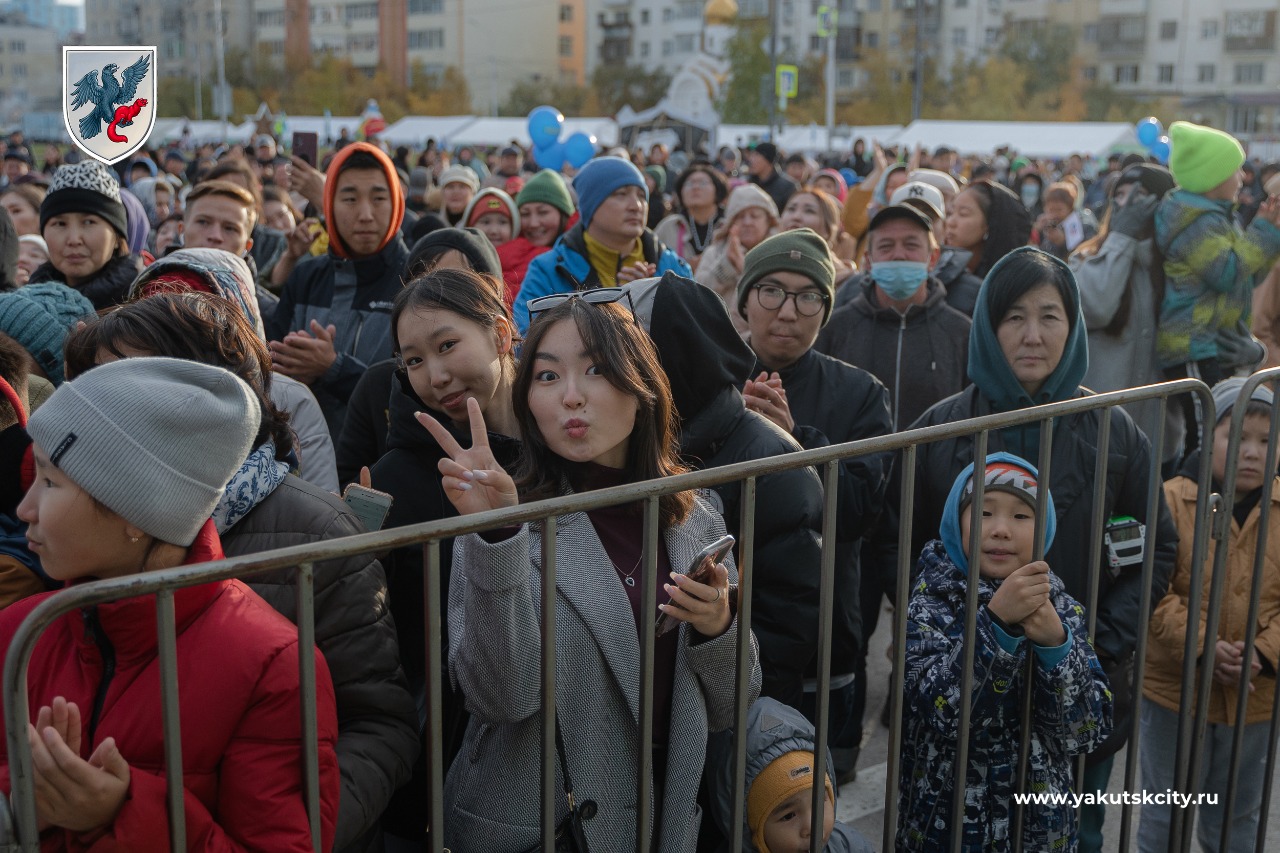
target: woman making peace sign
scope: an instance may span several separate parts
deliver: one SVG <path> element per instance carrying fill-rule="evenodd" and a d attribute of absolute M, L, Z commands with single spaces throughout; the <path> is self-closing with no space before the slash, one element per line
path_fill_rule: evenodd
<path fill-rule="evenodd" d="M 529 303 L 535 314 L 512 393 L 525 445 L 516 481 L 493 458 L 478 403 L 468 400 L 473 445 L 467 450 L 426 413 L 417 416 L 449 456 L 438 463 L 447 495 L 461 514 L 511 506 L 519 502 L 681 473 L 670 388 L 649 338 L 620 306 L 594 302 L 618 298 L 617 291 L 591 291 L 598 295 L 562 294 Z M 449 670 L 472 716 L 461 751 L 447 777 L 445 843 L 455 852 L 517 853 L 539 842 L 540 682 L 540 529 L 533 524 L 457 538 L 449 600 Z M 639 637 L 643 544 L 641 503 L 560 517 L 557 529 L 557 714 L 577 803 L 594 802 L 595 816 L 583 824 L 592 849 L 615 849 L 635 837 L 640 665 Z M 733 566 L 717 565 L 706 585 L 680 575 L 703 547 L 725 534 L 721 517 L 690 492 L 660 498 L 659 601 L 662 612 L 683 625 L 656 641 L 654 682 L 654 826 L 655 849 L 693 852 L 702 815 L 696 800 L 708 733 L 732 725 L 737 628 L 728 595 Z M 759 694 L 759 668 L 753 659 L 750 699 Z"/>

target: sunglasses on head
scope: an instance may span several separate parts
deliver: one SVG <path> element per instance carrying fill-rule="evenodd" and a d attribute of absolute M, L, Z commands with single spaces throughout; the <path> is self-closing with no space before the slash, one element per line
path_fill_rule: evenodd
<path fill-rule="evenodd" d="M 578 298 L 589 305 L 600 305 L 615 303 L 624 299 L 634 321 L 635 311 L 630 292 L 622 288 L 595 288 L 589 290 L 552 294 L 530 300 L 527 305 L 531 319 L 538 314 L 555 308 Z"/>

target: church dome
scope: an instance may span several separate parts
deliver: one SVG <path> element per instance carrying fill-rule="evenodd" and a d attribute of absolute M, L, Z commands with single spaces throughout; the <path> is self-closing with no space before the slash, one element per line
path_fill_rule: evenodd
<path fill-rule="evenodd" d="M 733 0 L 708 0 L 704 8 L 704 22 L 709 25 L 727 25 L 735 23 L 738 14 L 738 4 Z"/>

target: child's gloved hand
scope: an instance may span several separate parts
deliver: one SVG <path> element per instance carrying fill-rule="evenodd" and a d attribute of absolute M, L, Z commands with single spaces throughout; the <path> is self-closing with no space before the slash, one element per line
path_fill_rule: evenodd
<path fill-rule="evenodd" d="M 1020 624 L 1043 604 L 1049 601 L 1050 585 L 1048 564 L 1043 561 L 1035 561 L 1016 569 L 1006 577 L 988 604 L 988 609 L 1007 624 Z"/>
<path fill-rule="evenodd" d="M 1159 198 L 1152 194 L 1130 199 L 1128 203 L 1113 210 L 1110 222 L 1111 230 L 1140 241 L 1152 237 L 1154 233 L 1154 216 L 1160 202 Z"/>

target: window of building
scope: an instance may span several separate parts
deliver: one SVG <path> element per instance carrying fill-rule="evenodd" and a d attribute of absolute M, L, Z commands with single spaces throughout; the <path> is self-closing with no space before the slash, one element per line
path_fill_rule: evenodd
<path fill-rule="evenodd" d="M 364 52 L 377 50 L 377 39 L 376 35 L 352 35 L 347 37 L 346 44 L 346 48 L 348 52 Z"/>
<path fill-rule="evenodd" d="M 1091 83 L 1097 80 L 1097 66 L 1083 66 L 1081 69 L 1081 75 L 1083 80 Z"/>
<path fill-rule="evenodd" d="M 649 24 L 650 20 L 650 9 L 641 9 L 640 12 L 640 22 L 643 26 Z"/>
<path fill-rule="evenodd" d="M 867 10 L 870 12 L 879 12 L 882 8 L 882 0 L 867 0 Z"/>
<path fill-rule="evenodd" d="M 1217 38 L 1219 30 L 1218 19 L 1206 19 L 1201 22 L 1201 39 L 1212 39 Z"/>
<path fill-rule="evenodd" d="M 641 42 L 639 45 L 639 56 L 642 58 L 648 58 L 650 51 L 650 46 L 649 42 Z"/>
<path fill-rule="evenodd" d="M 900 34 L 896 31 L 891 31 L 888 35 L 887 47 L 894 48 L 899 47 L 900 39 Z"/>
<path fill-rule="evenodd" d="M 675 51 L 682 53 L 692 53 L 696 48 L 696 34 L 680 34 L 675 37 Z"/>
<path fill-rule="evenodd" d="M 378 5 L 375 1 L 366 3 L 350 4 L 345 7 L 345 20 L 349 22 L 357 20 L 370 20 L 378 18 Z"/>
<path fill-rule="evenodd" d="M 672 41 L 668 40 L 663 40 L 662 53 L 663 56 L 670 56 L 673 50 L 673 45 Z"/>
<path fill-rule="evenodd" d="M 559 36 L 558 49 L 559 56 L 567 58 L 573 56 L 573 40 L 572 36 Z"/>
<path fill-rule="evenodd" d="M 879 33 L 872 31 L 867 33 L 866 34 L 866 46 L 869 48 L 877 48 L 879 45 Z"/>
<path fill-rule="evenodd" d="M 260 11 L 257 15 L 257 22 L 259 26 L 283 26 L 284 22 L 284 14 L 283 10 L 273 10 L 271 11 Z"/>
<path fill-rule="evenodd" d="M 1171 64 L 1161 64 L 1157 66 L 1157 82 L 1161 84 L 1170 84 L 1174 82 L 1174 66 Z"/>
<path fill-rule="evenodd" d="M 1177 20 L 1167 20 L 1161 22 L 1159 28 L 1159 36 L 1161 40 L 1168 41 L 1176 39 L 1177 35 Z"/>
<path fill-rule="evenodd" d="M 1082 33 L 1081 37 L 1083 42 L 1088 43 L 1096 43 L 1098 40 L 1098 26 L 1095 22 L 1091 24 L 1084 24 L 1082 28 Z"/>
<path fill-rule="evenodd" d="M 14 53 L 21 53 L 25 52 L 25 42 L 21 40 L 14 40 L 9 43 L 9 50 Z"/>
<path fill-rule="evenodd" d="M 1236 106 L 1231 109 L 1228 119 L 1228 132 L 1235 134 L 1252 134 L 1258 131 L 1260 109 L 1256 107 L 1246 107 Z"/>
<path fill-rule="evenodd" d="M 839 88 L 846 89 L 854 88 L 855 82 L 855 71 L 852 69 L 840 69 L 838 72 L 837 84 Z"/>
<path fill-rule="evenodd" d="M 955 8 L 968 8 L 968 0 L 955 0 Z"/>
<path fill-rule="evenodd" d="M 810 5 L 810 16 L 816 17 L 819 12 L 819 8 L 821 4 L 821 0 L 811 0 Z"/>
<path fill-rule="evenodd" d="M 1197 66 L 1197 81 L 1200 83 L 1214 83 L 1216 74 L 1216 66 L 1212 64 L 1202 64 Z"/>
<path fill-rule="evenodd" d="M 27 75 L 27 68 L 25 64 L 21 63 L 18 63 L 11 66 L 13 76 L 20 78 L 25 78 Z"/>
<path fill-rule="evenodd" d="M 443 12 L 443 0 L 409 0 L 408 10 L 410 14 L 438 14 Z"/>
<path fill-rule="evenodd" d="M 967 28 L 962 27 L 958 27 L 952 29 L 952 45 L 958 47 L 964 47 L 967 43 Z"/>
<path fill-rule="evenodd" d="M 428 30 L 419 30 L 409 31 L 408 49 L 440 49 L 444 47 L 444 29 L 430 29 Z"/>
<path fill-rule="evenodd" d="M 561 4 L 559 7 L 559 20 L 562 22 L 572 22 L 573 18 L 573 5 Z"/>
<path fill-rule="evenodd" d="M 663 22 L 669 22 L 673 20 L 674 14 L 674 10 L 668 7 L 663 9 L 663 14 L 662 18 Z"/>
<path fill-rule="evenodd" d="M 1139 66 L 1135 64 L 1129 65 L 1119 65 L 1115 66 L 1114 77 L 1114 81 L 1118 84 L 1133 83 L 1137 83 L 1139 79 Z"/>
<path fill-rule="evenodd" d="M 988 46 L 993 46 L 999 43 L 1001 32 L 1000 28 L 994 27 L 988 27 L 985 31 L 985 44 Z"/>
<path fill-rule="evenodd" d="M 1236 83 L 1245 84 L 1255 84 L 1262 83 L 1264 78 L 1264 64 L 1260 63 L 1243 63 L 1235 65 L 1234 74 L 1234 79 Z"/>
<path fill-rule="evenodd" d="M 825 42 L 825 38 L 817 35 L 811 35 L 809 41 L 809 51 L 812 53 L 820 53 L 824 50 Z"/>

